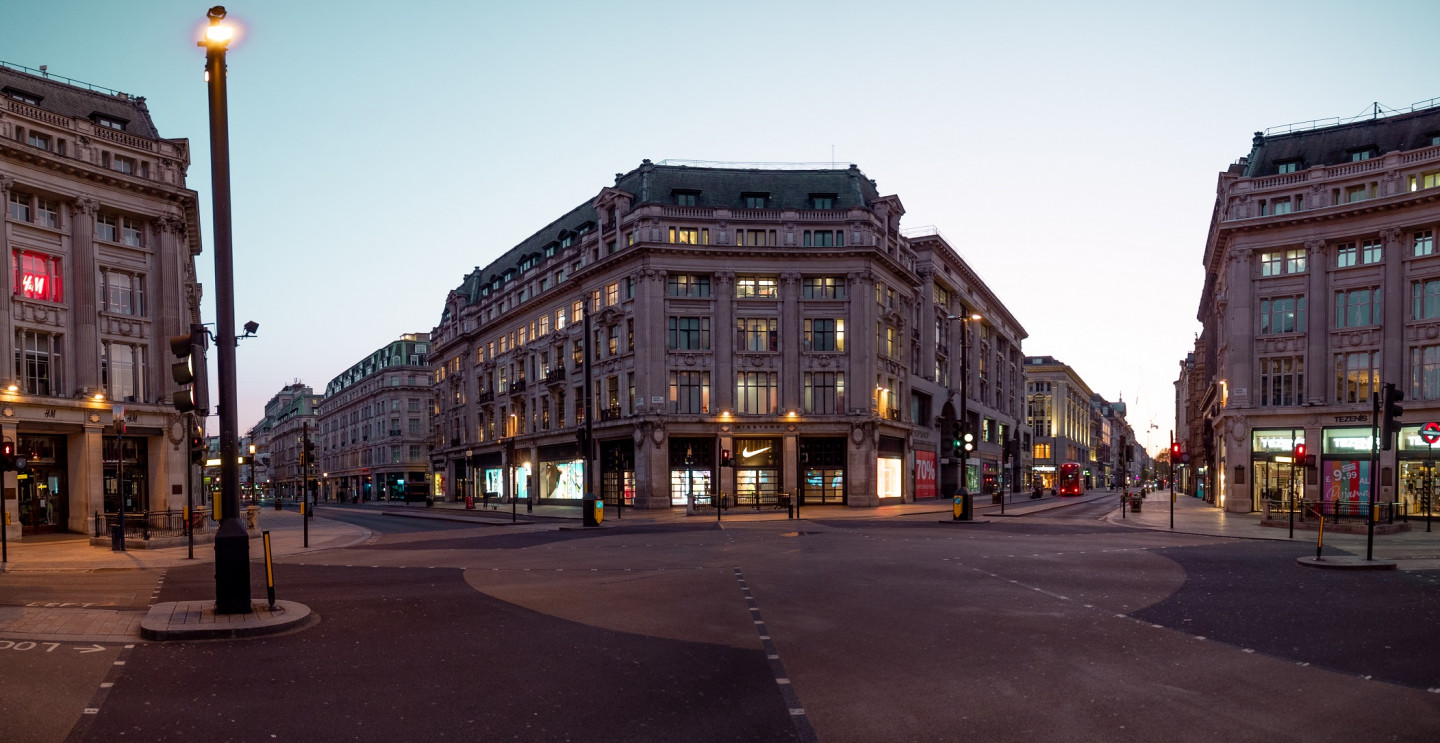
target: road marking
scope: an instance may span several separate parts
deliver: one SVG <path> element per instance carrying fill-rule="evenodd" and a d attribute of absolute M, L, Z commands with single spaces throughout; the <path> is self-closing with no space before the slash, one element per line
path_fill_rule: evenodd
<path fill-rule="evenodd" d="M 79 652 L 89 654 L 87 653 L 99 652 L 107 649 L 103 646 L 93 643 L 90 647 L 78 647 L 74 648 Z"/>
<path fill-rule="evenodd" d="M 94 715 L 98 714 L 99 710 L 98 708 L 92 708 L 88 707 L 83 710 L 83 714 L 90 715 Z"/>
<path fill-rule="evenodd" d="M 740 568 L 734 567 L 732 571 L 752 612 L 757 618 L 754 622 L 765 653 L 778 687 L 794 724 L 797 736 L 802 743 L 815 743 L 818 739 L 814 730 L 809 722 L 792 683 L 785 671 L 784 665 L 770 635 L 766 633 L 764 623 L 759 617 L 759 610 L 754 601 L 749 595 L 749 590 Z"/>

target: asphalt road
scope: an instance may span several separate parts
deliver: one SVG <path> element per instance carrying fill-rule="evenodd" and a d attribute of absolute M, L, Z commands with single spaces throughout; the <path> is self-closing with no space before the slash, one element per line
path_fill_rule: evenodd
<path fill-rule="evenodd" d="M 1362 574 L 1307 570 L 1293 562 L 1305 545 L 1221 539 L 1129 529 L 1098 520 L 1117 505 L 1108 499 L 1029 516 L 958 526 L 932 515 L 901 519 L 831 519 L 819 508 L 800 521 L 620 525 L 594 531 L 485 527 L 385 534 L 363 546 L 301 555 L 276 565 L 280 598 L 301 601 L 319 613 L 319 624 L 288 635 L 236 642 L 139 644 L 107 675 L 114 683 L 72 732 L 70 740 L 381 740 L 480 739 L 608 741 L 990 741 L 1435 740 L 1440 727 L 1440 603 L 1436 572 Z M 209 566 L 169 569 L 159 600 L 205 599 L 214 589 Z"/>

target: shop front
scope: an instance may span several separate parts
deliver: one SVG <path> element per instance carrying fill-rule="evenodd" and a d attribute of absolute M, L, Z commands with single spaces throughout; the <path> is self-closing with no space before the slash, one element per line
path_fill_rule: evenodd
<path fill-rule="evenodd" d="M 1341 502 L 1353 504 L 1368 503 L 1371 485 L 1372 428 L 1368 427 L 1353 428 L 1327 428 L 1322 431 L 1322 453 L 1319 478 L 1322 485 L 1321 495 L 1326 503 L 1334 503 L 1337 497 Z"/>
<path fill-rule="evenodd" d="M 1304 479 L 1303 463 L 1294 462 L 1295 445 L 1305 443 L 1305 431 L 1301 429 L 1254 429 L 1251 433 L 1251 468 L 1253 475 L 1251 490 L 1251 511 L 1263 510 L 1264 501 L 1286 501 L 1303 497 Z"/>
<path fill-rule="evenodd" d="M 17 474 L 17 490 L 20 521 L 23 535 L 50 533 L 64 531 L 67 523 L 69 494 L 66 484 L 67 469 L 65 439 L 58 436 L 27 436 L 21 435 L 16 450 L 28 460 L 26 470 Z"/>
<path fill-rule="evenodd" d="M 617 505 L 623 500 L 623 505 L 629 507 L 633 506 L 635 497 L 634 439 L 628 438 L 600 441 L 601 498 L 608 505 Z"/>
<path fill-rule="evenodd" d="M 584 464 L 579 455 L 578 445 L 572 443 L 541 446 L 537 452 L 539 462 L 537 474 L 538 499 L 547 500 L 578 501 L 583 498 L 585 486 L 584 475 Z M 498 455 L 495 468 L 485 472 L 486 490 L 491 490 L 489 483 L 491 477 L 499 478 Z M 497 480 L 493 493 L 503 492 Z"/>
<path fill-rule="evenodd" d="M 1000 486 L 1001 470 L 999 461 L 987 456 L 982 458 L 980 470 L 981 482 L 981 493 L 985 495 L 994 495 L 1000 492 Z"/>
<path fill-rule="evenodd" d="M 899 501 L 904 499 L 904 463 L 905 449 L 904 438 L 881 436 L 879 441 L 876 476 L 877 496 L 882 503 Z"/>
<path fill-rule="evenodd" d="M 714 450 L 716 445 L 713 438 L 689 438 L 671 437 L 669 441 L 670 502 L 672 506 L 684 506 L 691 503 L 698 505 L 710 505 L 713 492 Z"/>
<path fill-rule="evenodd" d="M 737 438 L 733 440 L 735 467 L 735 506 L 759 508 L 776 505 L 781 487 L 781 464 L 782 440 L 777 438 Z"/>
<path fill-rule="evenodd" d="M 1403 505 L 1403 513 L 1418 517 L 1433 516 L 1440 512 L 1435 500 L 1440 494 L 1440 466 L 1440 438 L 1433 444 L 1428 443 L 1420 436 L 1420 426 L 1406 426 L 1401 429 L 1397 442 L 1397 462 L 1399 473 L 1399 498 Z"/>
<path fill-rule="evenodd" d="M 844 504 L 846 499 L 846 478 L 847 438 L 799 438 L 798 443 L 798 452 L 801 474 L 800 505 L 833 504 Z M 933 488 L 934 466 L 934 455 L 932 451 L 930 474 Z"/>
<path fill-rule="evenodd" d="M 120 497 L 124 497 L 124 510 L 132 514 L 148 510 L 149 506 L 146 501 L 148 464 L 148 440 L 138 437 L 118 437 L 106 435 L 103 439 L 103 475 L 104 509 L 107 514 L 117 513 L 120 505 Z"/>

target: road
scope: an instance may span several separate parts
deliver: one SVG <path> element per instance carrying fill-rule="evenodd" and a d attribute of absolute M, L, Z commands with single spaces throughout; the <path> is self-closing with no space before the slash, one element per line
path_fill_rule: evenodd
<path fill-rule="evenodd" d="M 136 644 L 89 716 L 71 706 L 72 740 L 316 740 L 511 739 L 520 740 L 991 741 L 1432 740 L 1440 725 L 1440 599 L 1434 571 L 1359 574 L 1308 570 L 1294 564 L 1307 545 L 1202 537 L 1130 529 L 1100 520 L 1119 497 L 1032 515 L 957 526 L 938 513 L 902 518 L 838 518 L 817 507 L 799 521 L 694 520 L 583 531 L 466 525 L 435 531 L 391 531 L 357 547 L 306 554 L 276 565 L 281 597 L 304 602 L 319 614 L 319 624 L 292 634 L 238 642 Z M 158 600 L 202 599 L 214 589 L 210 566 L 168 569 Z"/>

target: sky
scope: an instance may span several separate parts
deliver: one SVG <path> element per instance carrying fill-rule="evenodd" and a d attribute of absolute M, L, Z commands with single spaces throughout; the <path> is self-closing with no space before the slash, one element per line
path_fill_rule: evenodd
<path fill-rule="evenodd" d="M 854 163 L 907 208 L 901 227 L 935 226 L 955 246 L 1028 333 L 1022 351 L 1065 361 L 1106 400 L 1125 400 L 1137 439 L 1153 452 L 1165 448 L 1174 422 L 1174 379 L 1196 336 L 1204 248 L 1219 172 L 1249 151 L 1252 133 L 1277 125 L 1367 113 L 1375 102 L 1399 111 L 1440 95 L 1430 58 L 1440 5 L 1430 0 L 1375 0 L 1360 10 L 1353 2 L 972 2 L 965 0 L 667 2 L 258 0 L 225 6 L 242 31 L 228 54 L 236 322 L 258 321 L 260 334 L 239 344 L 237 366 L 241 434 L 263 417 L 263 404 L 284 386 L 300 380 L 321 393 L 332 378 L 401 334 L 432 330 L 448 293 L 464 278 L 646 160 Z M 206 323 L 215 319 L 207 110 L 200 37 L 209 5 L 164 0 L 10 2 L 0 14 L 0 60 L 145 97 L 161 136 L 191 140 L 188 185 L 200 195 L 204 252 L 197 260 Z"/>

